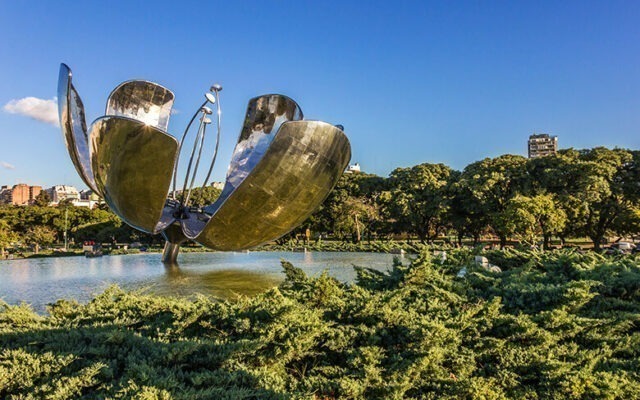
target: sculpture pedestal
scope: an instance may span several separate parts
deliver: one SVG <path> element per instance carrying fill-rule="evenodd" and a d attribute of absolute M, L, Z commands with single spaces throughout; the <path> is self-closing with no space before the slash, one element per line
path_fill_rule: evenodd
<path fill-rule="evenodd" d="M 177 257 L 179 253 L 180 249 L 180 244 L 172 243 L 166 240 L 162 256 L 162 262 L 167 265 L 177 265 Z"/>

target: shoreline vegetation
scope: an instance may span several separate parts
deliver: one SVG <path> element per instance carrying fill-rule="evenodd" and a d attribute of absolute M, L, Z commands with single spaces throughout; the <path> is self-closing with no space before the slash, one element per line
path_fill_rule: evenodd
<path fill-rule="evenodd" d="M 582 150 L 564 149 L 553 155 L 531 159 L 509 154 L 473 162 L 459 172 L 443 164 L 425 163 L 405 168 L 396 168 L 386 177 L 363 173 L 345 173 L 320 207 L 291 233 L 276 241 L 280 246 L 292 241 L 308 243 L 331 240 L 357 244 L 365 242 L 416 239 L 422 244 L 433 244 L 445 241 L 447 245 L 480 244 L 483 239 L 490 238 L 501 247 L 514 243 L 523 247 L 535 246 L 546 249 L 585 239 L 598 251 L 608 243 L 619 241 L 636 242 L 640 234 L 640 150 L 596 148 Z M 0 205 L 0 259 L 8 253 L 14 255 L 56 246 L 67 248 L 63 243 L 79 245 L 84 242 L 102 243 L 113 249 L 119 243 L 135 243 L 148 248 L 161 246 L 165 243 L 160 235 L 151 235 L 137 231 L 125 224 L 103 204 L 96 209 L 76 208 L 65 199 L 52 208 L 43 191 L 32 206 Z M 189 206 L 200 207 L 212 203 L 221 192 L 211 186 L 193 190 Z"/>
<path fill-rule="evenodd" d="M 259 295 L 224 301 L 204 295 L 189 299 L 154 296 L 111 287 L 85 305 L 63 299 L 48 307 L 49 316 L 38 315 L 27 305 L 0 304 L 0 398 L 88 398 L 186 399 L 203 398 L 230 399 L 296 398 L 323 399 L 404 398 L 447 399 L 517 399 L 640 398 L 640 255 L 609 256 L 572 249 L 549 251 L 451 249 L 444 260 L 424 248 L 408 266 L 396 262 L 386 274 L 357 266 L 357 281 L 350 285 L 324 274 L 314 279 L 286 261 L 281 262 L 287 279 L 280 285 Z M 503 270 L 499 273 L 475 265 L 474 256 L 480 254 Z"/>
<path fill-rule="evenodd" d="M 286 252 L 365 252 L 396 254 L 417 254 L 422 251 L 430 249 L 442 251 L 450 251 L 459 248 L 445 242 L 430 244 L 423 244 L 418 240 L 385 240 L 363 241 L 356 243 L 347 241 L 329 240 L 308 242 L 291 240 L 280 244 L 273 242 L 242 252 L 267 252 L 271 251 Z M 15 260 L 37 258 L 85 256 L 81 249 L 71 249 L 67 251 L 60 249 L 46 249 L 36 253 L 28 252 L 20 254 L 14 254 L 10 260 Z M 104 255 L 128 255 L 148 253 L 162 253 L 163 249 L 161 246 L 154 246 L 141 248 L 131 248 L 120 243 L 115 249 L 104 249 Z M 481 241 L 474 247 L 471 242 L 462 244 L 464 248 L 483 250 L 497 249 L 499 245 L 498 240 Z M 213 253 L 218 251 L 194 244 L 181 247 L 181 253 Z M 585 250 L 591 247 L 588 240 L 567 242 L 564 247 Z M 515 242 L 506 244 L 505 249 L 527 249 L 527 247 Z M 558 241 L 556 250 L 562 248 Z"/>

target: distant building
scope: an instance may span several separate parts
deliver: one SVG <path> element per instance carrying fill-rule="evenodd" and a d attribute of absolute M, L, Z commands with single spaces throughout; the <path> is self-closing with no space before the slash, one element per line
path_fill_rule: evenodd
<path fill-rule="evenodd" d="M 30 186 L 29 188 L 29 192 L 30 202 L 32 203 L 34 202 L 36 197 L 42 192 L 42 187 L 40 186 Z"/>
<path fill-rule="evenodd" d="M 10 188 L 6 185 L 4 185 L 0 187 L 0 204 L 7 204 L 10 202 L 6 199 L 10 196 Z"/>
<path fill-rule="evenodd" d="M 75 200 L 71 200 L 71 204 L 77 207 L 84 207 L 92 209 L 97 205 L 101 203 L 101 201 L 92 200 L 88 199 L 73 199 Z"/>
<path fill-rule="evenodd" d="M 222 182 L 214 182 L 210 185 L 214 188 L 217 189 L 222 190 L 224 186 L 224 183 Z"/>
<path fill-rule="evenodd" d="M 22 183 L 13 186 L 11 192 L 11 204 L 18 205 L 25 205 L 29 203 L 29 185 Z"/>
<path fill-rule="evenodd" d="M 72 186 L 60 185 L 56 185 L 46 190 L 49 195 L 52 203 L 57 204 L 62 201 L 67 199 L 72 200 L 80 200 L 80 194 L 76 188 Z"/>
<path fill-rule="evenodd" d="M 529 137 L 528 144 L 528 157 L 533 158 L 545 156 L 557 153 L 558 145 L 558 141 L 557 136 L 550 136 L 547 134 L 534 134 Z"/>
<path fill-rule="evenodd" d="M 87 200 L 98 201 L 100 200 L 100 196 L 99 196 L 91 190 L 90 189 L 80 190 L 79 195 L 81 200 Z"/>
<path fill-rule="evenodd" d="M 350 165 L 348 166 L 345 172 L 346 173 L 359 173 L 361 172 L 361 168 L 359 164 L 360 163 L 356 163 L 352 165 Z"/>
<path fill-rule="evenodd" d="M 4 204 L 23 205 L 33 204 L 36 196 L 41 192 L 42 188 L 39 186 L 30 186 L 23 183 L 19 183 L 10 188 L 7 186 L 2 186 L 0 189 L 0 202 Z"/>

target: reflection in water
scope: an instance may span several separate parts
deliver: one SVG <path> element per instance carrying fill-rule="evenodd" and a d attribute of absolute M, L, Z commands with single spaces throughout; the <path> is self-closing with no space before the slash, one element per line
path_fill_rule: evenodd
<path fill-rule="evenodd" d="M 201 293 L 223 298 L 232 298 L 241 295 L 255 295 L 276 286 L 281 282 L 281 278 L 276 274 L 269 274 L 231 269 L 207 272 L 198 274 L 183 270 L 177 265 L 165 266 L 166 276 L 165 285 L 160 284 L 147 288 L 150 292 L 161 295 L 171 295 L 186 296 L 195 293 Z"/>
<path fill-rule="evenodd" d="M 308 264 L 313 262 L 312 252 L 305 251 L 304 254 L 304 260 L 305 264 Z"/>
<path fill-rule="evenodd" d="M 392 264 L 393 256 L 388 254 L 316 252 L 297 253 L 283 252 L 216 252 L 212 253 L 186 253 L 181 255 L 179 267 L 164 267 L 158 254 L 147 254 L 120 256 L 109 256 L 88 259 L 83 257 L 49 258 L 4 261 L 0 261 L 0 298 L 10 304 L 29 303 L 39 312 L 43 312 L 46 305 L 62 298 L 85 302 L 114 283 L 125 289 L 140 289 L 145 292 L 163 295 L 190 296 L 199 293 L 224 298 L 233 298 L 239 295 L 254 295 L 277 285 L 284 277 L 280 263 L 283 259 L 289 261 L 311 276 L 317 276 L 325 270 L 331 275 L 342 281 L 353 281 L 356 275 L 351 265 L 358 265 L 386 271 Z"/>

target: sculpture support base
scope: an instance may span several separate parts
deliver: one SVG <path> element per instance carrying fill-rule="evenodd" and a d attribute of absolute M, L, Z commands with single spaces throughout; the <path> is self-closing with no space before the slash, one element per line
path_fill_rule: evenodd
<path fill-rule="evenodd" d="M 165 244 L 162 256 L 162 262 L 167 265 L 177 265 L 177 257 L 179 253 L 180 249 L 180 245 L 166 241 Z"/>

